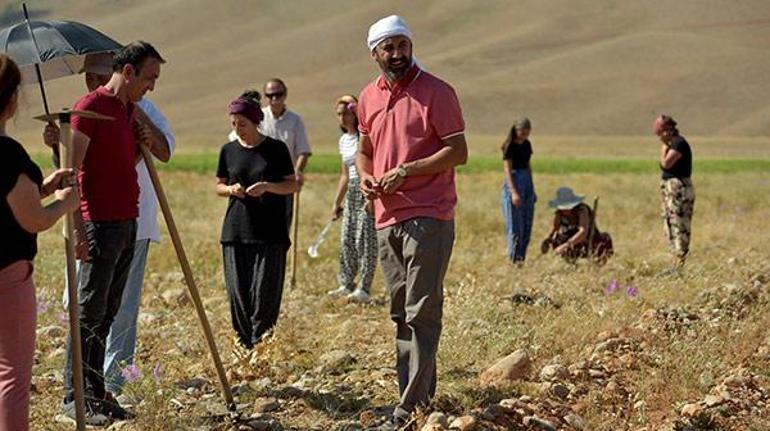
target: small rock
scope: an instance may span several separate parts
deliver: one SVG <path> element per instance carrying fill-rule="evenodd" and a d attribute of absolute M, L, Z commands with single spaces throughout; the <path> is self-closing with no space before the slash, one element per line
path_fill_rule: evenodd
<path fill-rule="evenodd" d="M 265 420 L 261 419 L 252 420 L 247 423 L 247 425 L 251 430 L 256 431 L 282 431 L 283 427 L 278 422 L 273 419 L 269 419 Z"/>
<path fill-rule="evenodd" d="M 254 411 L 258 413 L 266 413 L 274 411 L 280 409 L 280 404 L 277 399 L 270 397 L 265 398 L 258 398 L 254 403 Z"/>
<path fill-rule="evenodd" d="M 692 403 L 684 405 L 681 411 L 682 416 L 690 417 L 694 417 L 699 415 L 704 409 L 704 407 L 698 403 Z"/>
<path fill-rule="evenodd" d="M 558 384 L 553 384 L 550 388 L 550 392 L 562 399 L 566 399 L 569 395 L 570 394 L 570 390 L 567 386 L 563 384 L 557 383 Z"/>
<path fill-rule="evenodd" d="M 722 397 L 718 395 L 707 395 L 704 400 L 705 404 L 709 407 L 713 407 L 722 404 L 726 400 Z"/>
<path fill-rule="evenodd" d="M 528 374 L 531 362 L 527 350 L 521 349 L 502 359 L 481 374 L 480 379 L 483 384 L 491 385 L 503 383 L 523 378 Z"/>
<path fill-rule="evenodd" d="M 159 319 L 157 315 L 151 313 L 145 312 L 140 312 L 138 316 L 138 321 L 144 325 L 150 325 L 154 323 Z"/>
<path fill-rule="evenodd" d="M 582 417 L 576 414 L 572 413 L 567 415 L 563 418 L 566 423 L 574 428 L 579 431 L 582 431 L 586 429 L 585 423 Z"/>
<path fill-rule="evenodd" d="M 175 306 L 184 305 L 188 299 L 185 289 L 181 288 L 174 288 L 165 290 L 161 293 L 161 297 L 166 304 L 170 306 Z"/>
<path fill-rule="evenodd" d="M 206 379 L 196 377 L 191 379 L 183 380 L 176 383 L 177 387 L 187 390 L 188 389 L 196 389 L 200 390 L 210 383 Z"/>
<path fill-rule="evenodd" d="M 636 410 L 642 410 L 647 407 L 645 401 L 638 401 L 634 404 L 633 408 Z"/>
<path fill-rule="evenodd" d="M 602 342 L 607 340 L 611 338 L 617 338 L 617 333 L 613 331 L 603 331 L 597 335 L 597 341 Z"/>
<path fill-rule="evenodd" d="M 477 425 L 477 420 L 472 416 L 461 416 L 452 421 L 449 427 L 450 430 L 467 431 L 471 431 L 475 429 Z"/>
<path fill-rule="evenodd" d="M 448 422 L 447 418 L 445 414 L 441 412 L 434 412 L 429 415 L 425 425 L 439 425 L 443 428 L 448 427 Z"/>
<path fill-rule="evenodd" d="M 546 431 L 557 431 L 557 430 L 554 424 L 547 420 L 539 418 L 535 416 L 528 416 L 523 419 L 523 424 L 526 426 L 533 427 Z"/>
<path fill-rule="evenodd" d="M 554 381 L 562 379 L 566 377 L 569 373 L 568 369 L 564 366 L 559 364 L 555 364 L 551 365 L 548 365 L 542 368 L 539 376 L 541 381 Z"/>
<path fill-rule="evenodd" d="M 606 373 L 602 372 L 604 371 L 593 369 L 589 369 L 589 371 L 588 372 L 590 377 L 595 378 L 602 378 L 606 377 Z"/>
<path fill-rule="evenodd" d="M 363 426 L 368 427 L 372 426 L 374 423 L 376 419 L 376 415 L 374 411 L 370 410 L 366 410 L 359 415 L 359 421 Z"/>

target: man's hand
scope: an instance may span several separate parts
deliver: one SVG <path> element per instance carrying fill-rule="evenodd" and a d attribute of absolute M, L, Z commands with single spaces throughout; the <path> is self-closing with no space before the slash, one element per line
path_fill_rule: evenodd
<path fill-rule="evenodd" d="M 304 184 L 304 172 L 302 171 L 296 171 L 295 176 L 296 181 L 299 186 L 300 190 Z"/>
<path fill-rule="evenodd" d="M 250 186 L 246 190 L 246 194 L 252 197 L 256 198 L 261 196 L 268 191 L 269 182 L 257 182 Z"/>
<path fill-rule="evenodd" d="M 511 200 L 513 205 L 517 207 L 521 205 L 522 204 L 522 200 L 519 194 L 515 192 L 511 194 Z"/>
<path fill-rule="evenodd" d="M 374 176 L 366 174 L 359 174 L 361 178 L 359 188 L 362 193 L 367 199 L 371 200 L 378 199 L 381 193 L 381 187 L 378 180 Z"/>
<path fill-rule="evenodd" d="M 240 183 L 235 183 L 237 184 L 230 185 L 229 188 L 229 194 L 232 196 L 239 198 L 245 198 L 246 196 L 246 191 Z"/>
<path fill-rule="evenodd" d="M 154 141 L 154 137 L 148 125 L 142 121 L 136 120 L 133 124 L 135 138 L 138 144 L 143 145 L 149 149 L 153 149 L 152 148 Z"/>
<path fill-rule="evenodd" d="M 50 148 L 55 148 L 59 145 L 60 139 L 60 128 L 56 124 L 51 122 L 46 125 L 44 129 L 43 135 L 43 139 L 46 146 Z"/>
<path fill-rule="evenodd" d="M 382 191 L 386 194 L 392 194 L 396 192 L 400 186 L 404 183 L 405 177 L 399 175 L 399 167 L 390 170 L 384 174 L 380 181 L 380 186 L 382 187 Z"/>

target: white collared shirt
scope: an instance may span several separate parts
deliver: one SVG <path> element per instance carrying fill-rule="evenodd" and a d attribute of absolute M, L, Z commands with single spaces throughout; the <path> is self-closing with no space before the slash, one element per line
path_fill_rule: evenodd
<path fill-rule="evenodd" d="M 139 216 L 137 220 L 137 241 L 148 239 L 156 243 L 160 241 L 160 233 L 157 215 L 158 203 L 156 194 L 153 186 L 144 160 L 141 160 L 136 166 L 140 190 L 139 203 Z M 166 118 L 154 104 L 145 97 L 140 101 L 137 104 L 147 115 L 156 127 L 164 134 L 167 139 L 170 153 L 173 154 L 175 147 L 175 138 L 168 122 Z"/>
<path fill-rule="evenodd" d="M 300 116 L 292 111 L 285 109 L 283 114 L 279 118 L 275 118 L 270 107 L 262 107 L 264 118 L 259 127 L 260 133 L 267 136 L 285 143 L 290 153 L 292 160 L 295 165 L 298 157 L 304 154 L 308 155 L 312 153 L 307 137 L 303 121 Z M 238 140 L 238 137 L 234 130 L 227 136 L 230 141 Z"/>

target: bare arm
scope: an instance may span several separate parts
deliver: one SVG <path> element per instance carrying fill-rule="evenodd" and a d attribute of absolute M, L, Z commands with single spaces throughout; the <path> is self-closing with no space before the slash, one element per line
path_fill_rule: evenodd
<path fill-rule="evenodd" d="M 379 182 L 373 175 L 373 149 L 370 138 L 365 135 L 361 135 L 359 141 L 359 148 L 356 159 L 356 166 L 360 179 L 360 189 L 367 199 L 376 199 L 381 191 Z"/>
<path fill-rule="evenodd" d="M 279 195 L 288 195 L 296 193 L 300 187 L 295 175 L 290 175 L 285 177 L 283 181 L 279 182 L 258 182 L 250 186 L 246 190 L 246 194 L 252 197 L 259 197 L 266 193 L 271 193 Z"/>
<path fill-rule="evenodd" d="M 512 194 L 518 195 L 518 191 L 516 187 L 511 174 L 512 168 L 512 159 L 504 159 L 504 177 L 507 184 Z"/>
<path fill-rule="evenodd" d="M 306 169 L 307 163 L 310 156 L 309 152 L 304 154 L 302 154 L 298 155 L 297 160 L 295 166 L 295 172 L 299 174 L 303 174 L 305 169 Z"/>
<path fill-rule="evenodd" d="M 333 205 L 332 218 L 336 220 L 342 213 L 342 206 L 344 199 L 348 186 L 349 169 L 346 164 L 342 163 L 341 169 L 341 173 L 339 178 L 336 192 Z"/>
<path fill-rule="evenodd" d="M 460 134 L 443 140 L 444 147 L 432 155 L 425 158 L 403 164 L 410 176 L 430 175 L 446 171 L 460 165 L 466 164 L 468 156 L 467 143 L 464 134 Z"/>
<path fill-rule="evenodd" d="M 171 156 L 170 146 L 166 136 L 150 119 L 144 111 L 137 106 L 136 109 L 136 116 L 135 120 L 139 125 L 139 129 L 137 132 L 140 143 L 147 146 L 155 158 L 165 163 L 169 161 Z"/>
<path fill-rule="evenodd" d="M 41 205 L 38 187 L 31 179 L 24 174 L 20 174 L 16 184 L 6 197 L 8 204 L 16 220 L 23 229 L 31 233 L 37 233 L 52 227 L 60 217 L 66 213 L 73 211 L 78 207 L 79 201 L 76 188 L 68 187 L 56 191 L 56 200 L 45 206 Z"/>
<path fill-rule="evenodd" d="M 225 178 L 217 178 L 217 181 L 215 189 L 218 196 L 227 197 L 234 196 L 238 198 L 245 198 L 245 191 L 241 184 L 237 183 L 232 185 L 227 184 L 228 180 Z"/>
<path fill-rule="evenodd" d="M 467 144 L 464 135 L 460 134 L 443 140 L 444 146 L 437 152 L 427 157 L 406 163 L 402 165 L 406 170 L 409 177 L 413 176 L 430 175 L 446 171 L 463 164 L 467 163 Z M 395 193 L 405 180 L 405 177 L 399 175 L 400 167 L 395 167 L 383 175 L 380 184 L 384 193 L 389 194 Z"/>
<path fill-rule="evenodd" d="M 671 169 L 682 156 L 682 153 L 676 150 L 672 149 L 665 144 L 663 144 L 661 148 L 660 164 L 663 169 Z"/>
<path fill-rule="evenodd" d="M 88 136 L 77 130 L 73 129 L 72 132 L 72 140 L 73 162 L 73 168 L 79 169 L 82 165 L 90 142 L 90 138 Z"/>

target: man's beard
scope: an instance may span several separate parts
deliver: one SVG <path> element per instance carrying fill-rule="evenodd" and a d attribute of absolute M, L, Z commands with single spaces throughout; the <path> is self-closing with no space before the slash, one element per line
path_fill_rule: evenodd
<path fill-rule="evenodd" d="M 409 58 L 403 57 L 395 61 L 381 62 L 380 65 L 383 72 L 391 81 L 396 82 L 400 80 L 407 74 L 413 64 L 411 55 Z M 397 67 L 394 63 L 398 63 Z"/>

